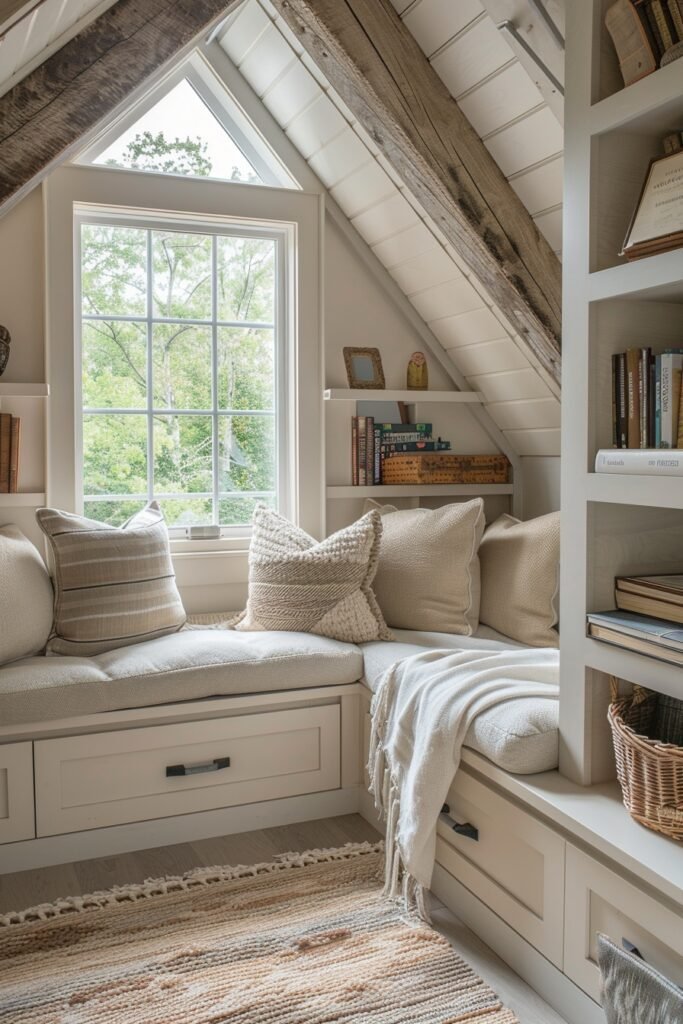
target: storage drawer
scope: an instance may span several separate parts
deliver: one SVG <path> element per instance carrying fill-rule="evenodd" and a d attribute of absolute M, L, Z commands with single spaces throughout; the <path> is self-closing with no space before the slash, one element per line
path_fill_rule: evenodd
<path fill-rule="evenodd" d="M 35 838 L 35 828 L 32 743 L 28 741 L 19 743 L 0 745 L 0 844 Z"/>
<path fill-rule="evenodd" d="M 340 781 L 340 720 L 338 704 L 299 709 L 40 741 L 35 742 L 37 835 L 45 836 L 236 805 L 338 788 Z M 179 774 L 184 768 L 194 769 L 191 774 Z"/>
<path fill-rule="evenodd" d="M 441 821 L 438 825 L 436 859 L 451 874 L 557 966 L 561 967 L 562 957 L 564 894 L 564 840 L 549 828 L 460 768 L 447 798 L 451 817 L 458 822 L 468 822 L 478 830 L 478 840 L 459 835 Z"/>
<path fill-rule="evenodd" d="M 589 856 L 568 844 L 566 862 L 565 973 L 593 999 L 600 1002 L 600 977 L 597 965 L 597 932 L 605 933 L 619 946 L 624 939 L 636 946 L 646 960 L 679 985 L 683 985 L 683 912 L 671 909 Z"/>

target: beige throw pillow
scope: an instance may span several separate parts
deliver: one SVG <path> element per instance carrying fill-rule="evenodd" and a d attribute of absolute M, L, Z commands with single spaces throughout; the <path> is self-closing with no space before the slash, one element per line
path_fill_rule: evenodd
<path fill-rule="evenodd" d="M 0 528 L 0 664 L 41 653 L 45 647 L 52 629 L 54 594 L 48 571 L 38 551 L 16 526 L 8 525 Z"/>
<path fill-rule="evenodd" d="M 185 624 L 186 616 L 176 585 L 166 526 L 159 504 L 154 501 L 119 528 L 55 509 L 40 508 L 35 516 L 51 544 L 56 592 L 54 634 L 47 649 L 58 654 L 92 655 L 176 632 Z"/>
<path fill-rule="evenodd" d="M 558 621 L 556 604 L 559 582 L 560 513 L 556 512 L 523 522 L 505 513 L 486 530 L 479 551 L 482 584 L 480 622 L 522 643 L 538 647 L 558 647 L 559 637 L 555 626 Z"/>
<path fill-rule="evenodd" d="M 374 587 L 378 602 L 387 623 L 391 627 L 470 635 L 476 630 L 479 618 L 480 576 L 477 552 L 485 525 L 483 501 L 479 498 L 468 502 L 451 504 L 434 510 L 421 508 L 388 512 L 382 515 L 383 532 L 378 569 Z"/>
<path fill-rule="evenodd" d="M 371 512 L 350 526 L 318 542 L 277 512 L 264 506 L 258 506 L 254 513 L 249 559 L 249 593 L 247 607 L 235 624 L 237 630 L 279 630 L 308 632 L 351 643 L 358 643 L 380 639 L 391 639 L 371 587 L 376 572 L 382 528 L 381 518 L 377 512 Z"/>

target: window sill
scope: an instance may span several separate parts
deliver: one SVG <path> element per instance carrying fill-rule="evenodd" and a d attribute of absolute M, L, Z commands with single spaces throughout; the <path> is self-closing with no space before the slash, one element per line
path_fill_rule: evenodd
<path fill-rule="evenodd" d="M 171 555 L 179 587 L 201 587 L 235 585 L 234 584 L 246 585 L 248 581 L 248 551 L 246 546 L 232 549 L 205 547 L 198 550 L 172 549 Z M 198 547 L 202 544 L 214 545 L 219 542 L 192 542 L 192 548 Z"/>

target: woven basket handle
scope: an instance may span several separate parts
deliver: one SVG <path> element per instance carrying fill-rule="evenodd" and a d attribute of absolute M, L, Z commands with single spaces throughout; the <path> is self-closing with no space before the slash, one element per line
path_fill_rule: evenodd
<path fill-rule="evenodd" d="M 618 700 L 619 696 L 619 681 L 616 676 L 612 675 L 610 677 L 610 698 L 612 703 L 614 703 Z"/>
<path fill-rule="evenodd" d="M 631 698 L 634 705 L 638 705 L 647 699 L 650 695 L 650 691 L 644 687 L 634 684 Z M 620 699 L 619 688 L 619 680 L 615 675 L 610 675 L 610 697 L 612 704 Z"/>

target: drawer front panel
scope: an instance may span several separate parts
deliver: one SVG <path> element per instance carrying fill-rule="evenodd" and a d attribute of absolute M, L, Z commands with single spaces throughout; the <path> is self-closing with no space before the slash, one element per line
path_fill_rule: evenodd
<path fill-rule="evenodd" d="M 565 973 L 593 999 L 600 1002 L 600 977 L 597 965 L 597 933 L 607 934 L 619 947 L 624 939 L 636 946 L 646 961 L 670 978 L 679 986 L 683 986 L 683 909 L 678 912 L 644 892 L 580 850 L 568 844 L 567 853 L 565 930 Z"/>
<path fill-rule="evenodd" d="M 448 871 L 558 967 L 562 963 L 564 868 L 564 840 L 549 828 L 460 769 L 448 796 L 451 817 L 460 822 L 468 822 L 478 829 L 478 840 L 459 835 L 441 821 L 438 826 L 436 860 Z"/>
<path fill-rule="evenodd" d="M 32 743 L 28 741 L 19 743 L 0 745 L 0 844 L 35 838 L 35 828 L 33 774 L 33 758 Z"/>
<path fill-rule="evenodd" d="M 107 733 L 37 741 L 35 745 L 37 793 L 37 834 L 45 836 L 339 788 L 340 724 L 338 704 L 325 706 Z"/>

